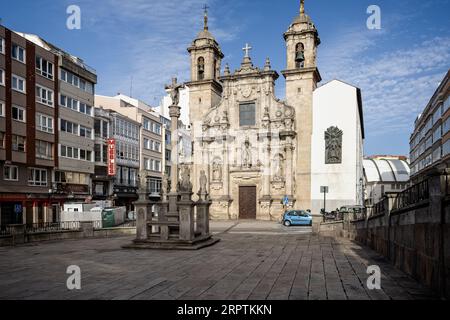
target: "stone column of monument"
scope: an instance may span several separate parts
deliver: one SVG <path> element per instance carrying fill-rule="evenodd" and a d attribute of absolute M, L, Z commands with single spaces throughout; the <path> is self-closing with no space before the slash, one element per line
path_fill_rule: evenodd
<path fill-rule="evenodd" d="M 178 121 L 181 114 L 181 109 L 178 105 L 179 101 L 179 89 L 183 87 L 183 85 L 177 84 L 177 79 L 173 77 L 171 85 L 166 86 L 166 89 L 169 89 L 171 94 L 172 104 L 169 108 L 169 113 L 171 120 L 171 130 L 172 136 L 171 143 L 172 155 L 171 178 L 171 186 L 169 196 L 169 205 L 167 217 L 171 220 L 173 220 L 173 218 L 178 219 L 178 210 L 177 206 L 178 196 L 177 190 L 178 180 L 179 154 L 178 149 Z"/>
<path fill-rule="evenodd" d="M 264 218 L 270 215 L 271 198 L 270 193 L 270 175 L 271 171 L 270 154 L 271 150 L 269 133 L 261 133 L 260 137 L 263 143 L 263 155 L 264 167 L 263 171 L 262 192 L 262 196 L 260 200 L 261 208 L 261 214 Z"/>
<path fill-rule="evenodd" d="M 229 206 L 230 202 L 230 198 L 229 195 L 231 194 L 229 184 L 230 184 L 229 163 L 229 153 L 227 141 L 227 137 L 223 137 L 222 142 L 222 147 L 223 169 L 223 200 L 227 202 L 227 218 L 231 217 L 230 216 L 230 210 Z"/>
<path fill-rule="evenodd" d="M 136 240 L 147 240 L 148 236 L 151 232 L 149 228 L 147 223 L 149 218 L 151 219 L 151 210 L 149 210 L 150 205 L 150 201 L 148 200 L 147 185 L 147 172 L 143 169 L 139 174 L 139 186 L 138 191 L 139 199 L 135 202 L 133 204 L 137 213 L 136 230 Z M 150 217 L 148 216 L 148 212 L 150 212 Z"/>
<path fill-rule="evenodd" d="M 194 227 L 194 208 L 195 204 L 192 200 L 192 184 L 190 178 L 190 170 L 188 165 L 183 165 L 181 171 L 181 180 L 179 184 L 179 192 L 180 198 L 177 204 L 178 206 L 180 223 L 179 228 L 179 239 L 183 241 L 190 241 L 194 240 L 195 236 Z"/>
<path fill-rule="evenodd" d="M 209 235 L 209 208 L 211 204 L 211 200 L 210 200 L 208 195 L 207 188 L 208 179 L 205 171 L 201 171 L 200 178 L 199 180 L 200 184 L 200 189 L 198 193 L 199 199 L 197 202 L 197 231 L 203 236 Z"/>

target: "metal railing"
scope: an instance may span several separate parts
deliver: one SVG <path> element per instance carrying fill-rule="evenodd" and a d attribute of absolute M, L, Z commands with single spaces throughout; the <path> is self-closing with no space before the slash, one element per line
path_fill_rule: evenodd
<path fill-rule="evenodd" d="M 383 198 L 380 202 L 376 203 L 373 207 L 372 216 L 377 216 L 385 213 L 386 208 L 385 203 L 385 198 Z"/>
<path fill-rule="evenodd" d="M 100 220 L 98 221 L 93 221 L 93 226 L 94 230 L 102 229 L 103 228 L 102 221 Z"/>
<path fill-rule="evenodd" d="M 0 228 L 0 236 L 6 236 L 11 235 L 11 229 L 6 225 L 1 225 Z"/>
<path fill-rule="evenodd" d="M 396 210 L 402 209 L 429 199 L 429 187 L 428 180 L 425 180 L 413 186 L 398 194 L 393 206 L 393 209 Z"/>
<path fill-rule="evenodd" d="M 67 221 L 63 222 L 47 222 L 28 224 L 26 226 L 26 232 L 28 233 L 49 232 L 62 231 L 79 230 L 80 228 L 80 222 L 78 221 Z"/>

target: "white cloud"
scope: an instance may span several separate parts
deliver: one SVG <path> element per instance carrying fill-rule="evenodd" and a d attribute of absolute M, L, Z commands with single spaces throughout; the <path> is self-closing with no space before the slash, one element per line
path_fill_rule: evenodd
<path fill-rule="evenodd" d="M 421 41 L 411 46 L 397 49 L 390 51 L 384 48 L 387 32 L 378 33 L 365 30 L 344 33 L 339 41 L 326 47 L 320 57 L 321 63 L 321 71 L 326 81 L 336 78 L 346 81 L 362 88 L 366 133 L 373 137 L 389 134 L 400 133 L 405 134 L 405 146 L 407 146 L 409 137 L 413 127 L 414 120 L 426 105 L 448 69 L 448 61 L 450 61 L 450 37 L 437 37 Z"/>
<path fill-rule="evenodd" d="M 111 0 L 102 1 L 101 11 L 98 3 L 85 0 L 81 4 L 84 12 L 88 12 L 86 28 L 90 28 L 99 34 L 110 35 L 122 43 L 118 49 L 125 48 L 126 53 L 122 55 L 124 60 L 120 61 L 120 65 L 114 67 L 114 73 L 109 70 L 107 78 L 99 86 L 110 95 L 120 91 L 128 95 L 130 91 L 131 79 L 133 77 L 133 96 L 144 100 L 153 105 L 159 103 L 159 99 L 165 94 L 164 85 L 169 82 L 173 76 L 178 76 L 179 82 L 189 80 L 189 58 L 187 48 L 203 26 L 203 19 L 202 8 L 206 1 L 212 7 L 217 0 L 187 0 L 181 1 L 149 0 L 135 0 L 131 1 Z M 218 28 L 216 23 L 215 12 L 210 9 L 209 28 L 219 42 L 232 41 L 240 26 L 234 25 L 229 28 Z M 231 15 L 233 11 L 227 11 L 227 15 Z"/>

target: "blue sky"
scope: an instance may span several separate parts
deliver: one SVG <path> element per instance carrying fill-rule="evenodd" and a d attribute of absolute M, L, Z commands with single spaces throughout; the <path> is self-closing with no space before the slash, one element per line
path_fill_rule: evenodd
<path fill-rule="evenodd" d="M 97 94 L 113 95 L 119 92 L 129 94 L 131 80 L 133 76 L 133 96 L 156 106 L 164 93 L 163 87 L 175 74 L 181 82 L 189 79 L 189 59 L 186 49 L 202 27 L 202 7 L 206 2 L 210 8 L 210 29 L 219 42 L 225 55 L 224 64 L 229 63 L 232 69 L 238 68 L 243 55 L 241 48 L 248 42 L 253 48 L 251 55 L 255 65 L 263 66 L 266 57 L 270 57 L 274 69 L 281 72 L 285 67 L 285 49 L 282 35 L 298 13 L 299 1 L 239 0 L 78 0 L 0 0 L 0 17 L 6 27 L 19 31 L 37 34 L 48 41 L 81 58 L 98 72 Z M 306 10 L 317 26 L 322 42 L 319 48 L 318 65 L 324 82 L 337 78 L 362 88 L 366 131 L 365 154 L 408 154 L 410 133 L 416 116 L 425 106 L 449 68 L 450 54 L 450 0 L 340 0 L 306 0 Z M 66 25 L 66 8 L 73 4 L 80 6 L 82 15 L 82 30 L 67 30 Z M 381 8 L 382 30 L 367 30 L 367 7 L 373 3 Z M 277 96 L 284 98 L 284 82 L 281 76 L 277 83 Z"/>

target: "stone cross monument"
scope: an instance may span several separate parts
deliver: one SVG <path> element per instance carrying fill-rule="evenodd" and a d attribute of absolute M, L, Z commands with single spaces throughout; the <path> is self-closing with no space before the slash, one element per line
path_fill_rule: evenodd
<path fill-rule="evenodd" d="M 160 202 L 151 203 L 148 199 L 146 183 L 140 178 L 139 199 L 135 204 L 138 211 L 137 230 L 137 236 L 131 245 L 124 246 L 124 248 L 143 249 L 164 249 L 195 250 L 215 244 L 220 239 L 213 239 L 209 231 L 209 209 L 211 205 L 206 186 L 208 182 L 204 171 L 201 176 L 200 181 L 199 199 L 196 203 L 192 200 L 193 190 L 193 185 L 191 181 L 191 167 L 186 164 L 180 166 L 178 159 L 178 126 L 180 114 L 179 99 L 179 90 L 185 86 L 177 83 L 177 79 L 173 78 L 171 84 L 165 87 L 170 91 L 172 102 L 170 109 L 172 139 L 171 141 L 173 162 L 171 169 L 171 182 L 170 191 L 167 197 L 167 177 L 164 177 Z M 154 219 L 148 212 L 152 205 L 156 205 L 158 216 Z M 197 220 L 193 218 L 197 212 Z"/>

